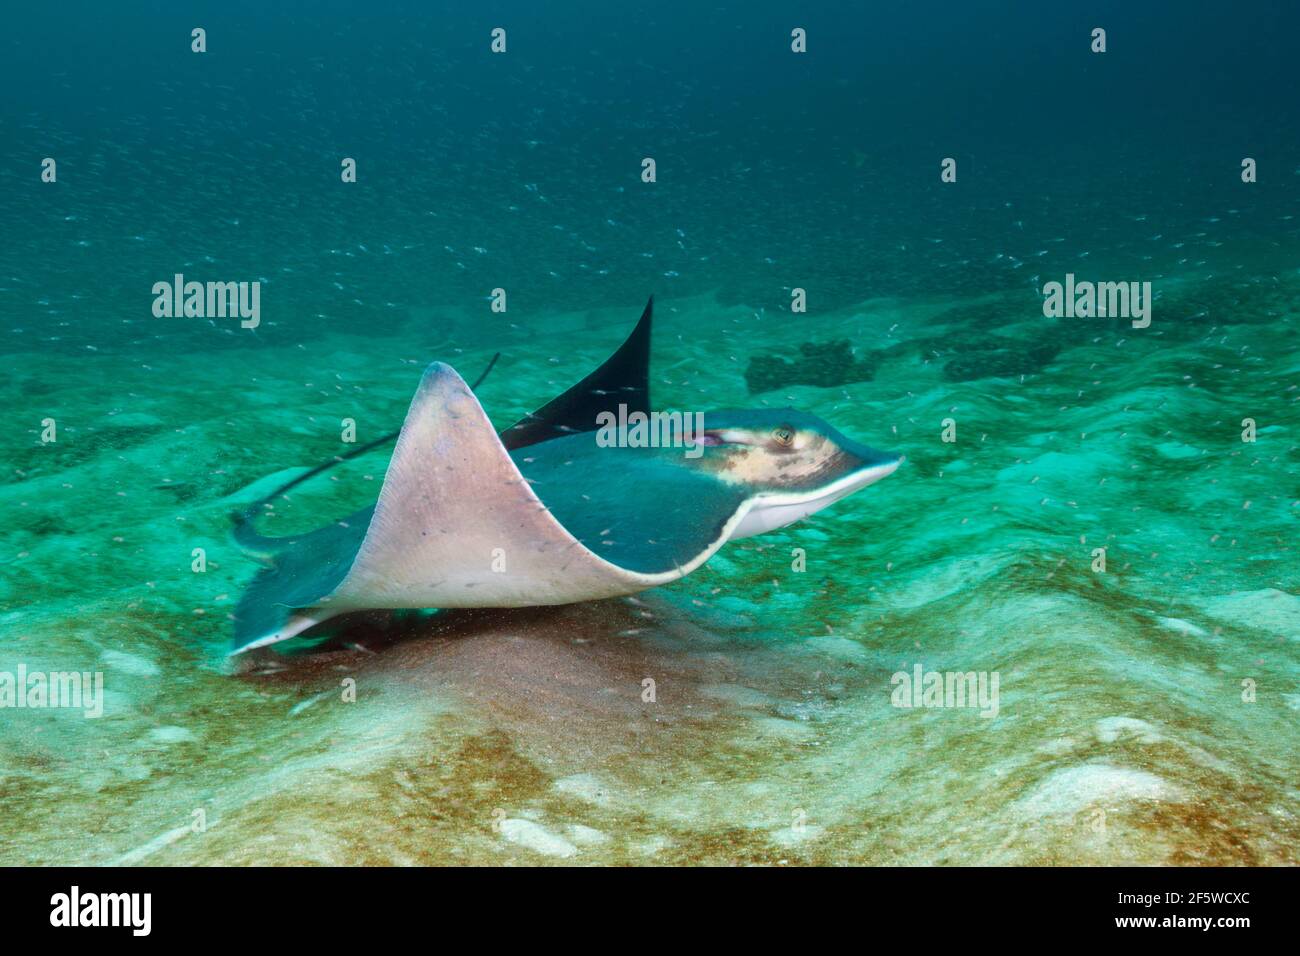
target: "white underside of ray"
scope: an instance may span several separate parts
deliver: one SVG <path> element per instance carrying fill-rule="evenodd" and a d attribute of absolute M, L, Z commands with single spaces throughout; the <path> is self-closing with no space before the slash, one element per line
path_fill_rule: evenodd
<path fill-rule="evenodd" d="M 701 565 L 727 541 L 748 508 L 745 501 L 722 527 L 719 537 L 688 562 L 662 573 L 639 573 L 610 563 L 584 546 L 552 516 L 518 470 L 471 389 L 450 366 L 436 362 L 427 369 L 409 409 L 364 540 L 346 576 L 332 592 L 276 630 L 244 645 L 236 653 L 291 638 L 317 623 L 346 611 L 387 608 L 515 607 L 564 604 L 632 594 L 679 579 Z"/>
<path fill-rule="evenodd" d="M 796 522 L 893 473 L 900 464 L 900 460 L 853 472 L 822 488 L 809 492 L 783 494 L 769 493 L 748 500 L 737 514 L 734 526 L 726 540 L 737 540 L 766 533 Z"/>

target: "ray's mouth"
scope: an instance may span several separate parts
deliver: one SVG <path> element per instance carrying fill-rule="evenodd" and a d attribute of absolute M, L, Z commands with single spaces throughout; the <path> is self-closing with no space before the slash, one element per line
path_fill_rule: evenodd
<path fill-rule="evenodd" d="M 851 473 L 830 486 L 817 500 L 824 500 L 827 505 L 891 475 L 906 459 L 901 455 L 894 459 L 867 465 Z"/>
<path fill-rule="evenodd" d="M 753 499 L 750 509 L 730 535 L 733 540 L 760 534 L 786 526 L 824 509 L 845 497 L 893 473 L 904 460 L 903 456 L 892 457 L 874 453 L 870 459 L 859 459 L 863 464 L 823 487 L 801 493 L 766 493 Z"/>
<path fill-rule="evenodd" d="M 788 491 L 772 493 L 759 496 L 758 501 L 771 505 L 812 504 L 818 510 L 872 484 L 892 474 L 905 460 L 905 455 L 884 460 L 876 459 L 869 464 L 864 464 L 822 487 L 801 493 Z"/>

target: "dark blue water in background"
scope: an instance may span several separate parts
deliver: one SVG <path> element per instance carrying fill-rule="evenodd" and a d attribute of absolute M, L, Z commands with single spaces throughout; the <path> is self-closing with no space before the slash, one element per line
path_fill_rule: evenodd
<path fill-rule="evenodd" d="M 0 272 L 0 322 L 59 347 L 162 335 L 216 348 L 256 342 L 187 323 L 141 328 L 151 284 L 184 268 L 192 279 L 265 279 L 265 339 L 301 342 L 325 327 L 395 329 L 414 307 L 475 308 L 494 286 L 509 287 L 515 312 L 543 323 L 546 310 L 639 304 L 650 291 L 673 297 L 707 292 L 762 310 L 788 308 L 790 286 L 810 287 L 815 311 L 875 297 L 1026 289 L 1078 266 L 1082 252 L 1114 278 L 1153 278 L 1168 271 L 1275 271 L 1295 262 L 1300 146 L 1295 116 L 1297 9 L 1293 4 L 1208 2 L 1048 4 L 1007 1 L 892 5 L 745 3 L 714 11 L 689 2 L 441 5 L 427 2 L 66 6 L 56 15 L 36 6 L 8 13 L 0 67 L 0 211 L 8 238 Z M 43 156 L 59 160 L 57 189 L 38 181 Z M 341 157 L 358 160 L 359 183 L 339 182 Z M 1259 183 L 1241 184 L 1240 160 L 1258 159 Z M 790 29 L 808 30 L 808 54 L 790 52 Z M 190 52 L 191 27 L 207 29 L 208 53 Z M 508 53 L 490 53 L 490 30 L 508 30 Z M 639 181 L 642 157 L 657 159 L 658 183 Z M 939 162 L 958 160 L 958 183 L 940 183 Z M 1107 53 L 1089 52 L 1092 27 L 1107 29 Z"/>

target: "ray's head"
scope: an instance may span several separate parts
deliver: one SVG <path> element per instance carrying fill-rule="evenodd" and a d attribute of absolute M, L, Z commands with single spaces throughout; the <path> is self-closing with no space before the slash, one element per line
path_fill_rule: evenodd
<path fill-rule="evenodd" d="M 703 417 L 702 452 L 696 464 L 726 482 L 747 488 L 753 501 L 750 513 L 732 538 L 745 537 L 787 525 L 891 474 L 904 459 L 900 454 L 879 451 L 851 440 L 817 416 L 790 409 L 708 412 Z"/>

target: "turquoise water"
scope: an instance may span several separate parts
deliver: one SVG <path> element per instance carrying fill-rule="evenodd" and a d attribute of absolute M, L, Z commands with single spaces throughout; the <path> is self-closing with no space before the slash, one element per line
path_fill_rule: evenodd
<path fill-rule="evenodd" d="M 0 501 L 0 672 L 102 672 L 102 717 L 74 708 L 0 708 L 2 863 L 1295 863 L 1300 833 L 1298 481 L 1300 149 L 1289 106 L 1291 15 L 1205 3 L 1061 12 L 941 4 L 871 17 L 834 4 L 806 17 L 766 3 L 712 15 L 680 5 L 539 11 L 505 3 L 472 16 L 402 4 L 361 18 L 329 3 L 274 16 L 238 6 L 194 13 L 24 15 L 6 40 L 0 215 L 12 234 L 0 268 L 0 399 L 9 413 Z M 659 406 L 703 410 L 794 405 L 864 443 L 908 456 L 898 473 L 791 527 L 731 544 L 685 580 L 629 598 L 543 609 L 359 615 L 324 641 L 228 662 L 233 607 L 258 566 L 231 541 L 229 513 L 318 462 L 346 453 L 344 419 L 362 443 L 399 427 L 425 364 L 442 359 L 470 379 L 502 353 L 477 395 L 496 425 L 509 425 L 585 375 L 621 343 L 651 292 L 657 299 L 652 392 Z M 314 528 L 375 501 L 387 448 L 344 464 L 277 501 L 262 527 L 276 535 Z M 1115 318 L 1044 318 L 1042 285 L 1070 274 L 1093 281 L 1151 281 L 1150 327 Z M 154 317 L 151 286 L 178 273 L 200 281 L 261 281 L 261 320 Z M 976 707 L 898 707 L 897 681 L 920 670 L 998 675 L 996 717 Z M 751 392 L 744 375 L 755 357 L 800 358 L 800 345 L 840 341 L 870 377 L 848 381 L 828 362 L 814 381 Z M 1108 25 L 1109 52 L 1089 53 L 1089 30 Z M 790 53 L 790 27 L 807 27 L 809 53 Z M 193 26 L 207 27 L 208 53 L 189 51 Z M 341 158 L 357 159 L 357 183 L 340 182 Z M 1242 157 L 1258 159 L 1258 182 L 1241 182 Z M 507 53 L 488 49 L 496 25 L 508 28 Z M 807 289 L 808 312 L 791 313 L 791 289 Z M 957 182 L 940 182 L 942 158 L 957 159 Z M 57 159 L 57 182 L 41 182 L 42 158 Z M 640 181 L 644 157 L 657 159 L 657 182 Z M 506 314 L 489 308 L 496 287 L 509 292 Z"/>

